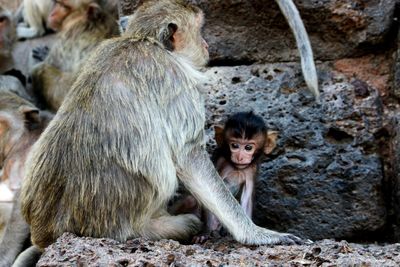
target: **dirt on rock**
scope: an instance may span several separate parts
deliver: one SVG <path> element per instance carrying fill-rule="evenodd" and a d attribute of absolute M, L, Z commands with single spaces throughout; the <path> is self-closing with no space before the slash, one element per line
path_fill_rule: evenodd
<path fill-rule="evenodd" d="M 173 240 L 150 241 L 143 239 L 133 239 L 123 244 L 111 239 L 80 238 L 70 233 L 66 233 L 52 245 L 47 248 L 37 266 L 327 266 L 400 266 L 400 244 L 379 245 L 375 244 L 361 244 L 349 243 L 345 241 L 323 240 L 307 245 L 277 246 L 248 246 L 240 244 L 228 237 L 217 239 L 212 239 L 203 244 L 185 245 Z"/>

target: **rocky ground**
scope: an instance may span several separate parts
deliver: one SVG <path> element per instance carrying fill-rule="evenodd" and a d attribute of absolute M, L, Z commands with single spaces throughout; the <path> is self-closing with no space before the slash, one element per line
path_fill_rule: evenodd
<path fill-rule="evenodd" d="M 184 245 L 172 240 L 150 241 L 142 239 L 134 239 L 122 244 L 110 239 L 78 238 L 72 234 L 66 233 L 47 249 L 37 266 L 160 266 L 326 266 L 380 266 L 400 266 L 400 244 L 383 245 L 371 244 L 357 244 L 344 241 L 337 242 L 327 239 L 319 241 L 309 245 L 277 246 L 244 246 L 226 237 L 218 240 L 210 240 L 201 245 Z"/>

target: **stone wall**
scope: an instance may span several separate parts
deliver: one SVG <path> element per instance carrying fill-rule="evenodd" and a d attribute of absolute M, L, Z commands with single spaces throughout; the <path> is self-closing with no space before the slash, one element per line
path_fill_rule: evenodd
<path fill-rule="evenodd" d="M 208 147 L 211 151 L 214 146 L 212 125 L 221 123 L 230 113 L 243 110 L 252 110 L 263 116 L 269 127 L 279 131 L 278 148 L 261 165 L 256 191 L 255 220 L 257 224 L 315 239 L 330 238 L 341 238 L 361 240 L 374 239 L 379 235 L 386 240 L 398 238 L 397 227 L 400 222 L 399 163 L 399 77 L 397 8 L 395 0 L 294 0 L 308 30 L 316 59 L 321 95 L 321 103 L 316 103 L 306 87 L 300 71 L 298 53 L 293 36 L 276 3 L 272 0 L 229 0 L 223 1 L 191 0 L 203 9 L 206 19 L 204 35 L 210 46 L 211 66 L 207 69 L 210 79 L 205 85 L 206 93 Z M 126 4 L 121 12 L 126 15 L 132 13 L 132 1 L 121 1 Z"/>

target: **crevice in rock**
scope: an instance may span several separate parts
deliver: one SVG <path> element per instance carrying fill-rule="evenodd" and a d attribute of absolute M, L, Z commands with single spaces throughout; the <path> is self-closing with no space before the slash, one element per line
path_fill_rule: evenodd
<path fill-rule="evenodd" d="M 330 127 L 326 135 L 326 138 L 328 142 L 336 144 L 339 143 L 352 143 L 353 141 L 353 137 L 345 132 L 336 128 L 334 128 Z"/>

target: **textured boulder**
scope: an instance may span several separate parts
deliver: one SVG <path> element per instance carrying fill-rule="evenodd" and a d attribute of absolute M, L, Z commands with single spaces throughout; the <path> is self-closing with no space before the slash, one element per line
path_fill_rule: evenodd
<path fill-rule="evenodd" d="M 244 246 L 228 239 L 211 240 L 203 245 L 183 245 L 178 242 L 170 240 L 163 240 L 154 242 L 141 239 L 130 240 L 125 243 L 119 243 L 113 240 L 107 239 L 79 238 L 71 234 L 64 234 L 54 244 L 47 248 L 37 266 L 145 266 L 149 267 L 160 266 L 295 266 L 400 266 L 400 244 L 384 246 L 375 245 L 365 246 L 344 241 L 338 242 L 331 240 L 323 240 L 311 245 L 281 246 Z"/>
<path fill-rule="evenodd" d="M 392 122 L 394 126 L 393 133 L 393 137 L 390 144 L 390 154 L 387 160 L 388 160 L 393 167 L 391 174 L 392 174 L 392 183 L 393 187 L 389 188 L 389 192 L 393 193 L 393 212 L 394 220 L 393 224 L 395 229 L 395 240 L 400 240 L 400 112 L 396 112 L 398 113 L 392 118 Z"/>
<path fill-rule="evenodd" d="M 261 225 L 284 231 L 288 231 L 311 239 L 332 238 L 350 238 L 376 231 L 384 226 L 386 211 L 382 190 L 383 174 L 375 135 L 383 128 L 383 108 L 378 91 L 360 80 L 354 79 L 349 80 L 326 65 L 318 65 L 322 87 L 320 104 L 315 102 L 312 95 L 306 90 L 297 64 L 268 64 L 264 65 L 233 67 L 215 67 L 208 70 L 211 80 L 206 86 L 208 94 L 206 101 L 209 138 L 214 136 L 210 125 L 218 124 L 228 115 L 238 111 L 253 110 L 262 116 L 270 128 L 279 131 L 278 147 L 269 159 L 261 165 L 256 192 L 255 221 Z M 212 142 L 209 150 L 213 149 Z"/>
<path fill-rule="evenodd" d="M 298 61 L 298 53 L 293 35 L 274 0 L 222 0 L 218 1 L 204 0 L 190 0 L 202 8 L 206 17 L 206 22 L 204 31 L 205 39 L 209 42 L 212 65 L 230 65 L 249 64 L 255 62 Z M 363 54 L 374 47 L 381 46 L 389 39 L 393 39 L 395 29 L 393 22 L 396 0 L 294 0 L 307 29 L 317 59 L 324 60 L 330 60 L 345 57 L 352 57 Z M 134 6 L 133 1 L 121 1 L 122 5 L 121 14 L 131 14 Z"/>
<path fill-rule="evenodd" d="M 218 1 L 198 0 L 193 2 L 201 6 L 206 15 L 205 39 L 210 43 L 210 53 L 215 65 L 240 63 L 290 61 L 298 60 L 298 54 L 293 35 L 274 0 L 257 0 L 249 1 L 245 0 L 231 1 Z M 395 9 L 395 0 L 369 0 L 365 1 L 343 0 L 325 0 L 321 1 L 309 0 L 294 0 L 299 10 L 309 35 L 316 59 L 328 60 L 358 55 L 365 53 L 365 49 L 380 45 L 390 37 L 392 23 Z"/>
<path fill-rule="evenodd" d="M 400 29 L 398 33 L 397 45 L 397 49 L 395 55 L 396 61 L 393 69 L 394 79 L 394 84 L 393 95 L 398 99 L 400 99 Z"/>

